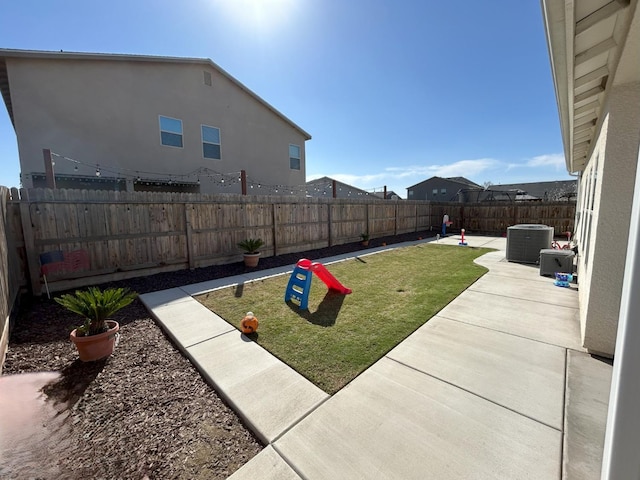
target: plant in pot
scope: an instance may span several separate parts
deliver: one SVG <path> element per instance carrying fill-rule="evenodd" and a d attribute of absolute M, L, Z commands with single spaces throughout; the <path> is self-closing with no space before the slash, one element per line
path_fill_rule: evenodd
<path fill-rule="evenodd" d="M 96 287 L 90 287 L 86 290 L 77 291 L 73 294 L 65 294 L 60 297 L 55 298 L 55 301 L 70 311 L 84 317 L 84 323 L 71 332 L 70 339 L 75 344 L 81 361 L 93 361 L 108 357 L 113 353 L 119 328 L 119 323 L 108 318 L 129 304 L 137 297 L 137 293 L 124 288 L 110 288 L 103 290 Z"/>
<path fill-rule="evenodd" d="M 362 245 L 364 246 L 368 246 L 369 244 L 369 239 L 370 237 L 368 233 L 362 233 L 360 236 L 362 240 Z"/>
<path fill-rule="evenodd" d="M 255 267 L 258 265 L 260 254 L 259 250 L 265 243 L 260 239 L 254 239 L 250 238 L 242 241 L 243 242 L 238 243 L 238 247 L 244 250 L 244 262 L 246 267 Z"/>

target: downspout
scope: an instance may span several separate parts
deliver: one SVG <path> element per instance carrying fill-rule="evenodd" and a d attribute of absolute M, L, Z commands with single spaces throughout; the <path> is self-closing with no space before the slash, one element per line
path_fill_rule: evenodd
<path fill-rule="evenodd" d="M 622 291 L 616 343 L 604 446 L 601 479 L 606 480 L 627 480 L 640 478 L 640 456 L 637 449 L 640 444 L 640 416 L 637 411 L 640 400 L 640 350 L 637 343 L 640 338 L 640 297 L 637 293 L 640 289 L 640 167 L 640 150 L 636 166 L 636 174 Z"/>

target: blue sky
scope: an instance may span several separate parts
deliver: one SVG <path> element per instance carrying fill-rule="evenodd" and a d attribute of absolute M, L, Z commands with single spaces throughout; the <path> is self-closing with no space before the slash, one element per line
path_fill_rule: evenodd
<path fill-rule="evenodd" d="M 366 190 L 388 188 L 406 198 L 406 188 L 432 176 L 464 176 L 476 182 L 508 183 L 571 179 L 566 173 L 554 93 L 539 1 L 527 0 L 460 0 L 455 2 L 428 0 L 218 0 L 150 1 L 23 0 L 4 3 L 0 20 L 0 47 L 6 48 L 159 55 L 210 58 L 313 136 L 306 144 L 307 181 L 325 175 Z M 19 166 L 15 134 L 4 107 L 0 107 L 0 185 L 18 186 Z"/>

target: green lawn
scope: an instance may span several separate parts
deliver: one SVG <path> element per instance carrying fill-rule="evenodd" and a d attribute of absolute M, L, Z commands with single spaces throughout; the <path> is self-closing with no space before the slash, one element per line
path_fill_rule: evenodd
<path fill-rule="evenodd" d="M 237 327 L 247 311 L 253 311 L 260 321 L 258 332 L 252 336 L 258 343 L 302 374 L 326 392 L 332 395 L 377 360 L 429 319 L 487 271 L 472 261 L 490 249 L 428 244 L 421 244 L 328 265 L 329 271 L 344 285 L 354 291 L 347 296 L 330 292 L 323 282 L 314 275 L 309 296 L 309 311 L 303 311 L 293 304 L 283 302 L 289 275 L 241 285 L 213 292 L 197 297 L 200 302 Z"/>

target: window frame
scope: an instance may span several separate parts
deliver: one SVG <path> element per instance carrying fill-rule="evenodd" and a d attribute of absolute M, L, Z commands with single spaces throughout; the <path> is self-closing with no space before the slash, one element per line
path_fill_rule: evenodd
<path fill-rule="evenodd" d="M 171 117 L 164 115 L 158 115 L 159 126 L 160 142 L 161 146 L 164 146 L 173 148 L 177 148 L 184 149 L 184 125 L 182 120 L 177 118 Z M 168 130 L 163 129 L 162 122 L 163 118 L 180 122 L 180 132 L 179 134 L 175 132 Z M 167 133 L 173 135 L 180 135 L 180 145 L 173 145 L 164 143 L 162 133 Z"/>
<path fill-rule="evenodd" d="M 289 151 L 290 170 L 296 170 L 301 171 L 302 161 L 301 163 L 302 153 L 302 149 L 300 145 L 290 143 L 288 153 Z M 298 157 L 295 157 L 291 155 L 291 147 L 295 147 L 298 148 Z M 296 168 L 295 169 L 292 165 L 292 160 L 295 160 L 294 159 L 298 161 L 298 167 Z"/>
<path fill-rule="evenodd" d="M 201 124 L 201 143 L 203 158 L 207 160 L 221 160 L 222 158 L 221 135 L 221 131 L 219 127 L 215 127 L 210 125 Z M 219 143 L 209 142 L 210 141 L 205 141 L 204 136 L 204 127 L 214 129 L 218 131 L 218 139 Z M 209 157 L 205 155 L 205 151 L 204 146 L 205 144 L 214 145 L 218 145 L 219 157 Z"/>

